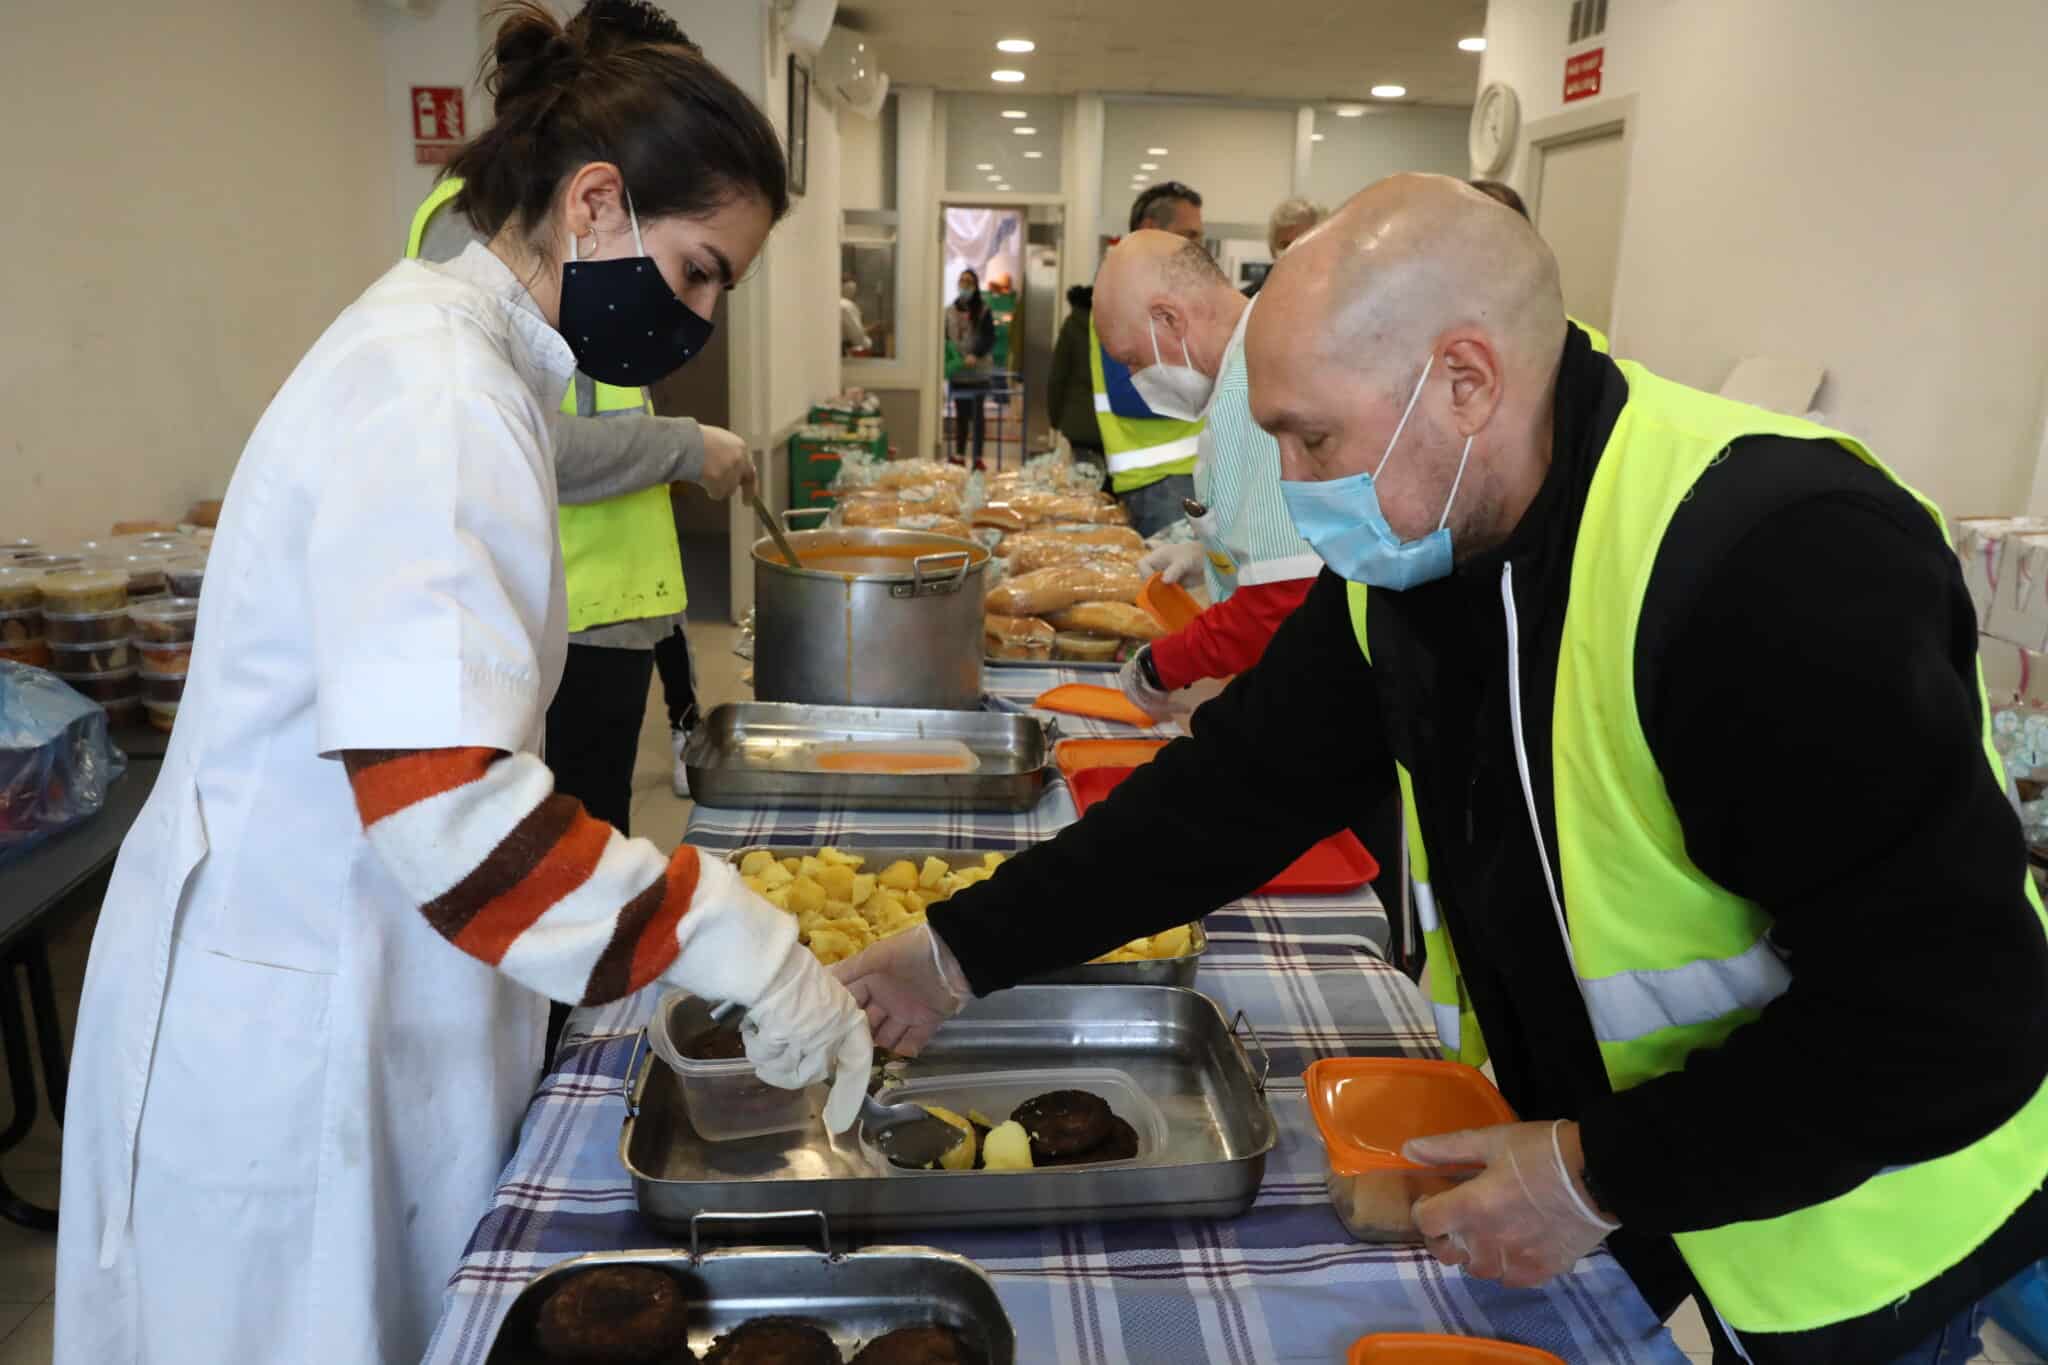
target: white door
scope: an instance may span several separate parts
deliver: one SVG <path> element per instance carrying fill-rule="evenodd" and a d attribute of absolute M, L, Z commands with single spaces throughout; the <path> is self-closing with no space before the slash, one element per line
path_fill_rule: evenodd
<path fill-rule="evenodd" d="M 1623 128 L 1613 124 L 1590 135 L 1541 147 L 1535 226 L 1559 261 L 1565 307 L 1569 314 L 1604 331 L 1610 330 L 1621 222 L 1625 168 Z"/>

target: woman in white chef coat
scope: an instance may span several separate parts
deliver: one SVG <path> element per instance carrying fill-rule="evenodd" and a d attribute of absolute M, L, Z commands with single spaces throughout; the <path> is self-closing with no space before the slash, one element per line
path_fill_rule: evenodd
<path fill-rule="evenodd" d="M 242 453 L 215 542 L 182 712 L 153 795 L 120 855 L 93 944 L 76 1039 L 64 1157 L 56 1312 L 59 1363 L 413 1361 L 423 1352 L 449 1275 L 489 1198 L 537 1076 L 547 998 L 591 1002 L 665 984 L 747 1005 L 747 1051 L 766 1080 L 800 1086 L 837 1071 L 826 1122 L 844 1128 L 867 1081 L 871 1049 L 861 1011 L 795 939 L 793 920 L 750 894 L 720 859 L 624 839 L 553 790 L 535 749 L 564 653 L 565 616 L 547 416 L 577 368 L 609 384 L 644 385 L 677 368 L 705 342 L 715 298 L 746 270 L 788 202 L 782 156 L 769 120 L 646 5 L 600 0 L 594 19 L 632 32 L 592 52 L 536 6 L 509 16 L 494 43 L 498 119 L 451 166 L 482 241 L 448 264 L 399 263 L 336 320 L 282 387 Z"/>

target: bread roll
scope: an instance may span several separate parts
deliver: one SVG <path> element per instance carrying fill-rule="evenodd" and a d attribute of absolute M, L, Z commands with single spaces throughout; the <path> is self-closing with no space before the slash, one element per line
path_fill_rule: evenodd
<path fill-rule="evenodd" d="M 997 615 L 1016 616 L 1042 615 L 1084 602 L 1135 602 L 1144 580 L 1132 567 L 1104 564 L 1074 564 L 1056 566 L 1011 577 L 987 593 L 986 610 Z"/>
<path fill-rule="evenodd" d="M 1139 607 L 1121 602 L 1086 602 L 1049 612 L 1046 619 L 1056 631 L 1071 631 L 1143 641 L 1156 640 L 1164 634 L 1156 621 Z"/>
<path fill-rule="evenodd" d="M 1082 544 L 1123 551 L 1135 556 L 1142 555 L 1147 548 L 1143 539 L 1130 527 L 1084 524 L 1066 524 L 1037 527 L 1007 536 L 997 548 L 997 554 L 1007 557 L 1026 547 L 1045 544 L 1068 545 Z"/>
<path fill-rule="evenodd" d="M 1136 570 L 1139 554 L 1126 550 L 1063 537 L 1027 537 L 1032 543 L 1016 548 L 1005 560 L 1007 572 L 1021 574 L 1061 564 L 1080 563 L 1118 565 Z"/>
<path fill-rule="evenodd" d="M 992 657 L 1006 659 L 1045 659 L 1049 657 L 1055 636 L 1054 629 L 1043 620 L 1030 617 L 1011 617 L 990 614 L 984 617 L 984 634 L 987 653 Z"/>

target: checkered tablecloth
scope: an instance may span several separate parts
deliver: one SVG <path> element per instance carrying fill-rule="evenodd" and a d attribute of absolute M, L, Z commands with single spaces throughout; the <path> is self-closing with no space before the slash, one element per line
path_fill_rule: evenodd
<path fill-rule="evenodd" d="M 1273 1060 L 1268 1094 L 1280 1128 L 1255 1207 L 1237 1220 L 1128 1222 L 1100 1225 L 917 1234 L 920 1240 L 972 1257 L 990 1273 L 1017 1331 L 1020 1363 L 1339 1362 L 1352 1339 L 1372 1331 L 1433 1331 L 1507 1339 L 1545 1348 L 1572 1362 L 1679 1365 L 1685 1360 L 1614 1260 L 1601 1253 L 1542 1291 L 1512 1291 L 1447 1270 L 1413 1249 L 1363 1245 L 1348 1238 L 1327 1203 L 1323 1154 L 1303 1099 L 1300 1075 L 1312 1059 L 1341 1055 L 1433 1055 L 1434 1037 L 1426 1000 L 1375 951 L 1386 940 L 1385 918 L 1368 889 L 1340 898 L 1253 898 L 1215 913 L 1197 985 L 1230 1015 L 1242 1009 Z M 497 1193 L 454 1276 L 428 1365 L 481 1365 L 502 1314 L 535 1272 L 582 1252 L 674 1245 L 672 1238 L 640 1218 L 617 1148 L 625 1110 L 621 1090 L 634 1036 L 653 1006 L 652 991 L 574 1017 L 555 1070 L 544 1080 Z M 1034 810 L 1016 816 L 697 810 L 688 840 L 716 852 L 756 843 L 1013 849 L 1048 837 L 1075 815 L 1058 782 Z M 1090 676 L 1020 668 L 990 672 L 997 704 Z M 1065 728 L 1067 733 L 1130 734 L 1129 727 Z"/>

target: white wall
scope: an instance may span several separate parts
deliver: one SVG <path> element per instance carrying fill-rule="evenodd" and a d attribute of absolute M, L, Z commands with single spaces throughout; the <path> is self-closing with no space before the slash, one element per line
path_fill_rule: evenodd
<path fill-rule="evenodd" d="M 867 117 L 849 110 L 842 110 L 837 114 L 840 178 L 840 206 L 847 210 L 880 210 L 885 208 L 884 142 L 881 117 Z"/>
<path fill-rule="evenodd" d="M 476 84 L 486 40 L 485 14 L 492 6 L 492 0 L 444 0 L 426 16 L 378 8 L 385 81 L 386 156 L 392 169 L 392 201 L 388 240 L 393 257 L 402 251 L 414 214 L 438 177 L 441 166 L 416 164 L 411 88 L 415 86 L 465 86 L 466 135 L 473 137 L 492 122 L 491 98 Z"/>
<path fill-rule="evenodd" d="M 1983 0 L 1964 9 L 1837 0 L 1726 0 L 1714 5 L 1636 0 L 1611 6 L 1602 98 L 1637 96 L 1612 336 L 1618 350 L 1682 382 L 1716 389 L 1739 358 L 1761 352 L 1809 358 L 1829 368 L 1819 406 L 1955 515 L 2048 507 L 2043 396 L 2048 387 L 2048 178 L 2040 174 L 2048 119 L 2040 97 L 2040 56 L 2048 47 L 2048 7 L 2037 0 Z M 1508 80 L 1523 100 L 1525 136 L 1507 177 L 1527 191 L 1526 122 L 1560 112 L 1568 0 L 1491 0 L 1481 81 Z"/>
<path fill-rule="evenodd" d="M 1259 236 L 1273 207 L 1291 194 L 1296 116 L 1292 108 L 1198 103 L 1174 100 L 1133 100 L 1105 99 L 1098 230 L 1108 236 L 1126 232 L 1130 206 L 1137 194 L 1130 180 L 1141 164 L 1150 160 L 1159 168 L 1149 173 L 1155 182 L 1170 179 L 1186 183 L 1204 197 L 1204 221 L 1210 225 L 1259 224 Z M 1146 153 L 1150 146 L 1165 146 L 1169 153 L 1162 157 Z M 1210 236 L 1238 235 L 1211 228 Z"/>
<path fill-rule="evenodd" d="M 944 188 L 951 193 L 991 193 L 999 183 L 1008 185 L 1008 192 L 1047 194 L 1061 191 L 1063 134 L 1070 97 L 948 92 L 940 96 L 947 130 Z M 1029 117 L 1014 120 L 1001 117 L 1004 109 L 1023 109 Z M 1041 153 L 1036 159 L 1024 156 L 1030 150 Z M 1030 135 L 1020 135 L 1018 129 L 1033 129 Z M 993 175 L 1003 177 L 1000 182 L 988 179 Z M 981 172 L 982 164 L 994 169 Z"/>
<path fill-rule="evenodd" d="M 376 10 L 353 3 L 253 5 L 211 0 L 164 6 L 76 1 L 9 7 L 0 44 L 0 162 L 9 187 L 0 205 L 0 371 L 0 534 L 77 538 L 120 518 L 177 516 L 193 500 L 218 496 L 256 418 L 314 337 L 399 253 L 391 237 L 392 180 L 383 125 L 385 83 Z"/>
<path fill-rule="evenodd" d="M 1408 170 L 1463 176 L 1467 170 L 1470 109 L 1411 106 L 1369 107 L 1360 117 L 1346 118 L 1324 111 L 1313 111 L 1313 131 L 1324 139 L 1310 144 L 1307 175 L 1298 192 L 1332 209 L 1363 187 L 1390 175 Z"/>

